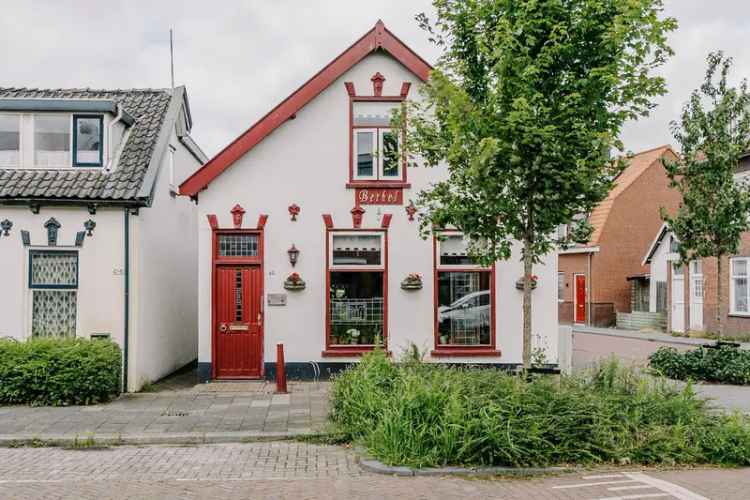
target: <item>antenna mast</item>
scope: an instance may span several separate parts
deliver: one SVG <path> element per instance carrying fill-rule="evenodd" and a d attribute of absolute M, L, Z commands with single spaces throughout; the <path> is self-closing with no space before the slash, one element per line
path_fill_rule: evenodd
<path fill-rule="evenodd" d="M 170 60 L 171 82 L 171 87 L 173 90 L 175 86 L 174 73 L 174 62 L 173 39 L 173 31 L 170 27 L 169 33 L 170 37 Z"/>

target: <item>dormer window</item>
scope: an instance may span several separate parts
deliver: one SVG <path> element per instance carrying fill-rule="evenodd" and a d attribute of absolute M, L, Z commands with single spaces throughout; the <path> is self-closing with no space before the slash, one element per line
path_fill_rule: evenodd
<path fill-rule="evenodd" d="M 7 167 L 17 167 L 20 162 L 20 115 L 0 115 L 0 168 Z"/>
<path fill-rule="evenodd" d="M 70 165 L 70 116 L 66 115 L 61 115 L 52 114 L 48 115 L 34 115 L 34 161 L 36 167 L 45 168 L 65 167 Z"/>
<path fill-rule="evenodd" d="M 352 106 L 352 181 L 401 181 L 403 177 L 403 163 L 400 151 L 400 134 L 391 128 L 390 122 L 393 110 L 400 106 L 400 102 L 368 101 L 353 101 Z"/>
<path fill-rule="evenodd" d="M 74 162 L 74 166 L 86 166 L 99 167 L 103 165 L 103 120 L 101 115 L 73 115 L 73 128 L 74 134 L 73 138 Z"/>

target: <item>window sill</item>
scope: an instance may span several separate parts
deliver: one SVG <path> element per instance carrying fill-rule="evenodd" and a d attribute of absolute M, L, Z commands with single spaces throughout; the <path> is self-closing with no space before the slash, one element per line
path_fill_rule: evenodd
<path fill-rule="evenodd" d="M 750 318 L 750 312 L 746 313 L 740 312 L 731 312 L 727 315 L 730 317 L 749 318 Z"/>
<path fill-rule="evenodd" d="M 334 348 L 325 350 L 321 352 L 321 357 L 360 357 L 365 354 L 373 351 L 375 349 L 372 347 L 364 347 L 360 348 Z M 390 357 L 392 352 L 386 350 L 386 355 Z"/>
<path fill-rule="evenodd" d="M 464 357 L 462 356 L 471 357 L 498 357 L 502 355 L 501 351 L 489 347 L 483 348 L 453 348 L 455 347 L 448 348 L 444 347 L 442 348 L 435 349 L 430 352 L 432 357 Z"/>
<path fill-rule="evenodd" d="M 400 181 L 376 180 L 352 180 L 346 184 L 347 189 L 360 188 L 398 188 L 407 189 L 411 188 L 411 184 L 406 182 Z"/>

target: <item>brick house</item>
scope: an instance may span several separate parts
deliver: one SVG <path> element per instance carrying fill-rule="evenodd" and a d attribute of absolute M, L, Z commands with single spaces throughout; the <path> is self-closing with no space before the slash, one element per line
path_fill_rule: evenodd
<path fill-rule="evenodd" d="M 678 257 L 676 246 L 680 243 L 664 226 L 657 234 L 642 262 L 654 269 L 659 269 L 667 288 L 667 324 L 670 331 L 681 333 L 687 331 L 717 331 L 716 311 L 718 303 L 717 282 L 717 258 L 709 258 L 691 262 L 684 267 L 677 264 Z M 728 337 L 750 332 L 750 287 L 748 287 L 748 277 L 750 262 L 750 233 L 744 233 L 741 238 L 739 251 L 736 255 L 724 257 L 722 282 L 725 304 L 722 313 L 724 332 Z M 750 175 L 750 153 L 741 159 L 737 170 L 736 179 L 743 179 Z"/>
<path fill-rule="evenodd" d="M 662 224 L 660 209 L 664 207 L 671 212 L 677 209 L 680 199 L 678 192 L 669 188 L 669 182 L 662 164 L 662 158 L 674 158 L 675 154 L 668 144 L 636 154 L 630 158 L 628 167 L 619 175 L 611 192 L 588 216 L 594 229 L 589 244 L 575 246 L 559 252 L 558 287 L 559 318 L 562 323 L 578 323 L 596 326 L 610 326 L 615 325 L 617 314 L 650 309 L 649 280 L 650 266 L 643 263 L 643 257 Z"/>

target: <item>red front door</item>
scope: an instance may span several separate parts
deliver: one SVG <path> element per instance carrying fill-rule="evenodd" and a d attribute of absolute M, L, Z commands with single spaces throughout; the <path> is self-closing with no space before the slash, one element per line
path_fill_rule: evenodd
<path fill-rule="evenodd" d="M 586 280 L 585 275 L 575 275 L 575 323 L 586 323 Z"/>
<path fill-rule="evenodd" d="M 261 374 L 262 350 L 262 280 L 263 276 L 260 266 L 216 266 L 216 312 L 215 316 L 216 360 L 216 378 L 259 378 Z"/>

